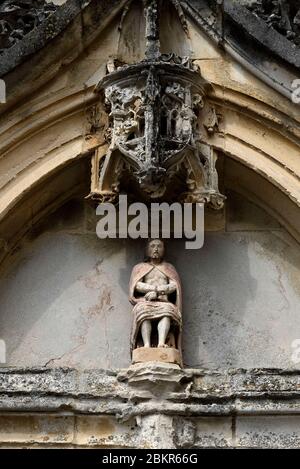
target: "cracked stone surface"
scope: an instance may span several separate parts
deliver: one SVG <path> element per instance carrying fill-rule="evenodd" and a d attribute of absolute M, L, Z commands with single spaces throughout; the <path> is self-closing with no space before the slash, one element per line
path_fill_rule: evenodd
<path fill-rule="evenodd" d="M 127 296 L 129 275 L 134 264 L 138 262 L 144 249 L 144 241 L 122 240 L 100 241 L 93 232 L 97 220 L 92 210 L 86 213 L 80 205 L 67 205 L 43 227 L 43 233 L 27 244 L 21 254 L 16 256 L 0 282 L 0 330 L 7 347 L 7 366 L 33 366 L 93 368 L 127 367 L 130 363 L 129 342 L 132 316 Z M 234 201 L 234 213 L 228 208 L 227 233 L 207 233 L 204 248 L 196 252 L 185 250 L 180 239 L 167 244 L 168 258 L 181 273 L 184 288 L 183 329 L 184 333 L 183 352 L 185 366 L 196 368 L 243 367 L 274 367 L 295 368 L 293 342 L 299 338 L 299 305 L 300 289 L 298 271 L 300 263 L 298 250 L 291 240 L 270 219 L 247 204 L 241 206 L 240 212 L 236 209 L 238 201 Z M 245 209 L 252 219 L 245 220 Z"/>
<path fill-rule="evenodd" d="M 300 44 L 300 4 L 299 0 L 267 0 L 253 1 L 254 0 L 246 2 L 248 9 L 265 21 L 268 25 L 298 45 Z"/>
<path fill-rule="evenodd" d="M 148 386 L 147 381 L 140 387 L 125 379 L 126 370 L 91 370 L 83 372 L 74 369 L 58 368 L 53 370 L 42 368 L 24 369 L 1 369 L 0 374 L 0 446 L 21 445 L 47 446 L 51 445 L 71 447 L 82 446 L 87 447 L 172 448 L 235 447 L 272 447 L 297 448 L 300 444 L 299 424 L 300 420 L 300 370 L 266 369 L 246 370 L 240 369 L 222 370 L 182 370 L 182 379 L 176 389 L 168 387 L 168 381 L 157 381 L 157 389 Z M 153 364 L 148 371 L 154 377 L 162 372 Z"/>
<path fill-rule="evenodd" d="M 31 31 L 36 28 L 50 15 L 55 12 L 57 8 L 53 2 L 48 2 L 44 0 L 4 0 L 0 7 L 0 55 L 3 50 L 11 47 L 19 41 L 20 41 Z"/>

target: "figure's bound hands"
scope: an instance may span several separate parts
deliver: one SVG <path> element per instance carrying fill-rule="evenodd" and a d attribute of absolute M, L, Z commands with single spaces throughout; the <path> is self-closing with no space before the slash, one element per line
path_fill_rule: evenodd
<path fill-rule="evenodd" d="M 155 291 L 151 291 L 147 293 L 146 292 L 145 299 L 148 301 L 153 301 L 157 299 L 157 293 Z"/>

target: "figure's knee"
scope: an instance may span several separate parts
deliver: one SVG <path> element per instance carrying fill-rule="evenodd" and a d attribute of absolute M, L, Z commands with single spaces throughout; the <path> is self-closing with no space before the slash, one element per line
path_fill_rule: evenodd
<path fill-rule="evenodd" d="M 169 316 L 168 318 L 167 316 L 163 318 L 162 317 L 161 322 L 162 324 L 166 324 L 166 325 L 170 324 L 171 321 Z"/>
<path fill-rule="evenodd" d="M 150 320 L 144 320 L 141 325 L 141 329 L 144 330 L 151 330 L 152 327 L 151 322 Z"/>
<path fill-rule="evenodd" d="M 170 326 L 170 319 L 169 317 L 165 317 L 161 319 L 158 324 L 158 328 L 159 330 L 169 328 Z"/>

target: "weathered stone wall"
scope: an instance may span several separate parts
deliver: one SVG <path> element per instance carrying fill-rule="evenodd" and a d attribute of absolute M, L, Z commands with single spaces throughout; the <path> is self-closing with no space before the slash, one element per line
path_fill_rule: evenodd
<path fill-rule="evenodd" d="M 44 222 L 15 258 L 8 269 L 3 272 L 0 284 L 0 323 L 1 337 L 7 343 L 7 366 L 69 366 L 81 369 L 127 367 L 130 362 L 129 352 L 131 313 L 127 297 L 129 276 L 132 268 L 143 256 L 144 242 L 128 240 L 99 240 L 95 233 L 97 219 L 92 208 L 86 202 L 72 201 Z M 300 286 L 299 276 L 300 258 L 298 246 L 273 218 L 237 194 L 228 192 L 227 214 L 207 214 L 207 228 L 220 230 L 207 232 L 204 248 L 197 251 L 184 249 L 184 241 L 178 240 L 168 242 L 168 258 L 177 268 L 182 278 L 184 290 L 184 362 L 187 367 L 223 368 L 240 367 L 246 368 L 265 367 L 294 368 L 292 342 L 299 338 L 300 322 L 299 314 Z"/>
<path fill-rule="evenodd" d="M 134 370 L 109 371 L 97 370 L 80 371 L 73 369 L 1 369 L 0 374 L 0 447 L 50 447 L 151 448 L 233 448 L 296 448 L 300 446 L 299 423 L 299 390 L 300 378 L 299 369 L 292 372 L 285 370 L 234 370 L 219 372 L 204 370 L 188 370 L 175 372 L 166 365 L 156 366 L 140 367 L 140 379 L 144 372 L 148 374 L 143 383 L 134 380 Z"/>
<path fill-rule="evenodd" d="M 83 198 L 89 193 L 90 159 L 96 149 L 107 151 L 102 124 L 102 106 L 93 90 L 106 73 L 107 62 L 114 58 L 129 63 L 142 60 L 145 47 L 144 20 L 140 1 L 132 2 L 126 16 L 121 11 L 127 1 L 70 0 L 41 28 L 36 28 L 20 42 L 2 54 L 0 72 L 7 84 L 7 103 L 0 108 L 0 337 L 7 343 L 7 363 L 0 368 L 0 445 L 4 446 L 193 447 L 299 447 L 299 371 L 292 358 L 292 342 L 299 337 L 299 254 L 300 222 L 299 106 L 291 101 L 292 82 L 298 77 L 299 53 L 292 43 L 235 2 L 224 2 L 225 22 L 219 21 L 206 0 L 188 0 L 182 3 L 189 31 L 186 35 L 172 9 L 163 11 L 161 36 L 163 51 L 190 55 L 200 67 L 202 76 L 212 84 L 208 98 L 219 116 L 215 132 L 203 135 L 204 141 L 219 153 L 218 166 L 222 191 L 228 196 L 225 211 L 206 215 L 206 246 L 199 252 L 185 251 L 180 241 L 169 243 L 168 257 L 178 268 L 184 283 L 184 371 L 158 370 L 149 365 L 135 381 L 123 371 L 120 376 L 115 368 L 128 367 L 131 312 L 127 297 L 128 279 L 132 266 L 141 259 L 144 243 L 127 241 L 99 241 L 95 234 L 95 216 Z M 57 212 L 58 207 L 77 197 Z"/>

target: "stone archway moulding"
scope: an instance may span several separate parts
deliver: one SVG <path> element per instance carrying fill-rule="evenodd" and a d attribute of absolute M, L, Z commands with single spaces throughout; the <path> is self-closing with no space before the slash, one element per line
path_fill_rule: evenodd
<path fill-rule="evenodd" d="M 1 123 L 0 148 L 0 223 L 4 222 L 22 202 L 27 197 L 49 178 L 63 171 L 76 160 L 89 160 L 92 154 L 104 155 L 108 150 L 104 135 L 105 123 L 104 111 L 99 104 L 99 99 L 94 91 L 95 85 L 100 79 L 96 77 L 90 82 L 66 91 L 62 88 L 50 93 L 40 101 L 36 96 L 23 96 L 18 113 L 8 110 L 8 118 Z M 280 90 L 271 90 L 269 99 L 264 99 L 264 94 L 255 96 L 251 89 L 247 95 L 247 85 L 240 92 L 229 83 L 214 82 L 212 75 L 215 69 L 208 70 L 206 65 L 206 79 L 212 83 L 205 96 L 213 112 L 209 122 L 203 124 L 207 130 L 205 143 L 216 152 L 222 152 L 256 173 L 280 192 L 296 207 L 300 207 L 300 163 L 299 159 L 300 131 L 297 121 L 297 109 Z M 280 221 L 300 240 L 300 230 L 297 226 L 297 221 L 289 222 L 283 216 Z M 229 67 L 225 63 L 224 53 L 220 51 L 220 56 L 224 62 L 224 70 Z M 114 1 L 114 13 L 109 20 L 120 11 Z M 102 57 L 102 68 L 107 63 L 107 57 Z M 196 65 L 202 66 L 202 61 L 195 60 Z M 70 57 L 67 66 L 71 64 L 74 56 Z M 275 213 L 279 214 L 283 211 L 278 207 Z M 198 23 L 199 29 L 209 32 Z M 91 40 L 98 35 L 93 31 Z M 219 57 L 215 66 L 220 66 Z M 257 77 L 254 87 L 258 87 Z M 85 46 L 91 44 L 87 39 Z M 59 67 L 55 71 L 59 75 Z M 191 16 L 187 7 L 186 12 Z M 291 109 L 290 116 L 287 109 Z M 270 207 L 274 201 L 270 200 Z"/>

